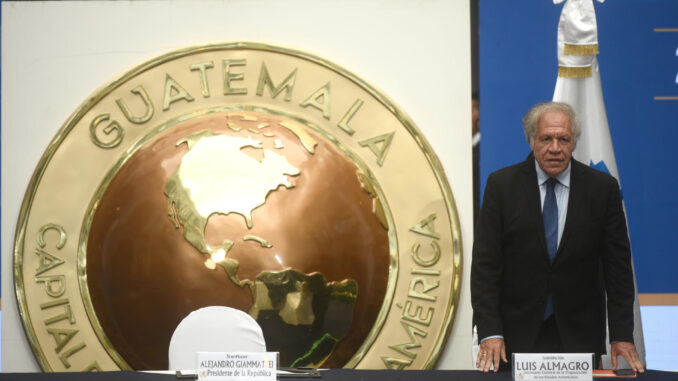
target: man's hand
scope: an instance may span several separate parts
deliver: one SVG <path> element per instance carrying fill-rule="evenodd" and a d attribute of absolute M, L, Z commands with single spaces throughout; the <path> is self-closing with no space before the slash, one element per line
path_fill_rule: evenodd
<path fill-rule="evenodd" d="M 494 372 L 499 371 L 500 359 L 505 363 L 509 362 L 507 361 L 504 340 L 500 338 L 492 338 L 481 342 L 477 360 L 476 363 L 476 367 L 483 372 L 488 372 L 493 364 L 494 366 Z"/>
<path fill-rule="evenodd" d="M 611 361 L 613 369 L 617 369 L 617 356 L 621 355 L 631 367 L 635 372 L 644 372 L 643 366 L 640 360 L 634 344 L 630 342 L 615 341 L 611 343 Z"/>

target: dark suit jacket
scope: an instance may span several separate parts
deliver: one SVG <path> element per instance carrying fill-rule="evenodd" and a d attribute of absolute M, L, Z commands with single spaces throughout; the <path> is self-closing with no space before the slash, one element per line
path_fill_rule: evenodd
<path fill-rule="evenodd" d="M 568 208 L 564 230 L 554 262 L 550 263 L 546 245 L 534 157 L 530 155 L 526 161 L 492 173 L 488 179 L 476 230 L 471 275 L 472 305 L 480 339 L 492 335 L 503 335 L 509 353 L 530 352 L 542 321 L 548 295 L 552 296 L 555 317 L 566 352 L 580 352 L 605 353 L 605 291 L 609 316 L 610 341 L 633 341 L 633 315 L 634 289 L 629 240 L 617 181 L 611 176 L 590 168 L 572 159 Z"/>

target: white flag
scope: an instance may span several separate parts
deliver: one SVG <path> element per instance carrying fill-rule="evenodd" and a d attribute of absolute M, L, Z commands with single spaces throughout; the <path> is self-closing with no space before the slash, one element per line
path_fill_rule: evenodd
<path fill-rule="evenodd" d="M 597 28 L 593 0 L 567 0 L 562 10 L 558 28 L 558 55 L 559 67 L 553 100 L 570 104 L 575 110 L 580 120 L 582 132 L 573 155 L 577 160 L 594 168 L 610 174 L 621 184 L 613 148 L 610 131 L 604 104 L 598 63 L 596 56 L 598 49 Z M 637 291 L 634 306 L 634 341 L 642 363 L 645 364 L 645 350 Z M 603 363 L 606 368 L 611 368 L 609 356 L 603 356 Z M 554 0 L 555 4 L 564 0 Z M 609 354 L 609 339 L 607 341 Z"/>

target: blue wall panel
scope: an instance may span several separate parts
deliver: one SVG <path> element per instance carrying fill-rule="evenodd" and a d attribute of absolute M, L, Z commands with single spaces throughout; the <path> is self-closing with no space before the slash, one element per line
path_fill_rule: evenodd
<path fill-rule="evenodd" d="M 678 293 L 678 256 L 675 240 L 678 235 L 678 153 L 678 100 L 654 100 L 656 96 L 678 96 L 678 32 L 656 32 L 655 28 L 678 28 L 678 0 L 613 0 L 595 4 L 597 16 L 600 51 L 599 60 L 603 90 L 628 218 L 639 291 L 643 293 Z M 481 122 L 481 188 L 492 171 L 524 159 L 530 151 L 522 132 L 521 118 L 532 104 L 552 99 L 557 73 L 557 26 L 562 6 L 546 0 L 479 0 L 479 47 Z"/>

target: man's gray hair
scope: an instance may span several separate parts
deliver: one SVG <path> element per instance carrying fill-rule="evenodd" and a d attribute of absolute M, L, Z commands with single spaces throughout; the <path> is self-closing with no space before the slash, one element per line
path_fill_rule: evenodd
<path fill-rule="evenodd" d="M 569 104 L 561 102 L 546 102 L 542 103 L 538 103 L 529 110 L 523 118 L 523 123 L 525 135 L 531 148 L 533 146 L 539 121 L 546 112 L 553 111 L 558 111 L 567 115 L 570 121 L 575 143 L 581 134 L 581 126 L 574 110 Z"/>

